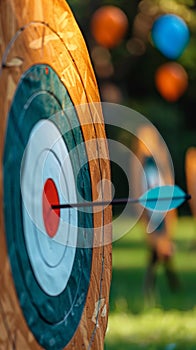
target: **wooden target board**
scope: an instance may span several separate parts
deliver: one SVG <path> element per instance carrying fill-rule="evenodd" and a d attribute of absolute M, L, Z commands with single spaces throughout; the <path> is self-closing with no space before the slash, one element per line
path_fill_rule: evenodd
<path fill-rule="evenodd" d="M 196 217 L 196 191 L 195 187 L 196 167 L 196 147 L 191 147 L 187 150 L 185 160 L 185 169 L 187 186 L 188 194 L 189 192 L 191 196 L 191 200 L 189 202 L 190 208 L 193 216 Z"/>
<path fill-rule="evenodd" d="M 63 202 L 76 202 L 80 196 L 89 201 L 96 200 L 98 196 L 103 200 L 107 190 L 100 185 L 102 179 L 110 180 L 110 165 L 107 146 L 103 119 L 99 105 L 94 103 L 100 101 L 96 82 L 84 41 L 72 13 L 64 0 L 7 0 L 0 2 L 0 55 L 1 59 L 0 82 L 0 106 L 1 110 L 0 153 L 1 157 L 0 184 L 1 215 L 0 222 L 0 348 L 7 349 L 103 349 L 104 338 L 107 325 L 111 271 L 111 207 L 94 212 L 89 211 L 79 212 L 72 208 L 64 211 L 59 209 L 51 210 L 51 204 Z M 100 190 L 98 195 L 98 183 Z"/>

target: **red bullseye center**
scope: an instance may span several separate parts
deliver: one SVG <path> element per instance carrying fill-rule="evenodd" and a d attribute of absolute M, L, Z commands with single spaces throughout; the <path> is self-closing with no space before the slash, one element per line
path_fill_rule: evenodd
<path fill-rule="evenodd" d="M 54 181 L 50 178 L 48 179 L 47 179 L 44 185 L 42 196 L 43 219 L 47 234 L 51 237 L 54 237 L 57 231 L 59 225 L 60 217 L 60 209 L 52 209 L 52 205 L 60 205 L 58 192 Z"/>

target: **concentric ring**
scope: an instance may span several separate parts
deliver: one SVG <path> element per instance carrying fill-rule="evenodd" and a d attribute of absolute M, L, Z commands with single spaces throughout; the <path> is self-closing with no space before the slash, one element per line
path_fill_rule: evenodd
<path fill-rule="evenodd" d="M 75 247 L 66 246 L 50 238 L 45 232 L 42 211 L 42 192 L 45 181 L 51 176 L 57 185 L 61 200 L 71 200 L 76 201 L 76 195 L 74 173 L 75 169 L 74 164 L 75 160 L 68 157 L 68 150 L 76 146 L 76 138 L 84 147 L 80 128 L 69 130 L 68 135 L 62 135 L 54 123 L 54 110 L 58 117 L 64 118 L 64 123 L 68 122 L 66 115 L 61 109 L 61 105 L 55 96 L 63 96 L 67 99 L 66 103 L 72 105 L 71 101 L 64 87 L 51 67 L 47 66 L 50 74 L 44 75 L 46 65 L 35 65 L 22 77 L 10 110 L 4 156 L 4 190 L 6 194 L 5 203 L 5 220 L 9 255 L 18 296 L 27 322 L 41 345 L 49 350 L 52 338 L 59 347 L 64 347 L 74 333 L 80 321 L 89 285 L 90 277 L 92 253 L 91 249 L 76 249 L 77 236 L 79 232 L 77 225 L 77 220 L 87 227 L 90 221 L 92 226 L 92 214 L 80 213 L 80 217 L 75 216 L 75 231 L 68 232 L 64 230 L 66 222 L 70 223 L 70 210 L 62 215 L 56 237 L 61 234 L 61 224 L 63 227 L 63 233 L 67 234 L 64 242 L 75 236 Z M 90 179 L 85 172 L 85 178 L 80 170 L 81 180 L 77 183 L 82 185 L 83 194 L 89 200 Z M 42 73 L 44 76 L 36 88 L 41 94 L 34 90 L 34 86 L 29 84 L 29 80 L 36 80 Z M 56 83 L 55 92 L 47 91 L 45 87 L 52 86 L 49 79 Z M 77 121 L 77 117 L 72 107 L 72 119 L 75 127 Z M 18 130 L 22 119 L 24 125 L 22 137 Z M 73 325 L 66 333 L 64 327 L 67 322 Z M 65 184 L 59 183 L 60 175 L 63 171 Z M 65 159 L 69 160 L 69 166 L 65 169 L 61 169 L 62 165 L 66 164 Z M 14 153 L 14 162 L 12 148 L 14 144 L 18 146 Z M 13 210 L 10 211 L 9 201 L 13 201 Z M 22 193 L 20 193 L 20 166 L 21 168 L 21 187 Z M 66 170 L 70 180 L 67 183 Z M 39 104 L 39 114 L 35 113 Z M 14 232 L 12 222 L 16 222 Z M 77 154 L 78 162 L 82 155 Z M 86 157 L 84 148 L 82 157 Z M 48 120 L 48 116 L 52 117 L 53 121 Z M 53 109 L 51 113 L 51 101 Z"/>
<path fill-rule="evenodd" d="M 24 231 L 25 240 L 32 267 L 37 280 L 43 290 L 48 294 L 53 296 L 58 295 L 63 292 L 68 282 L 72 269 L 76 251 L 78 227 L 78 218 L 77 211 L 73 209 L 69 209 L 61 212 L 59 225 L 55 237 L 50 237 L 46 231 L 42 211 L 42 205 L 43 189 L 44 185 L 49 178 L 53 180 L 58 189 L 59 199 L 62 204 L 63 201 L 70 202 L 76 202 L 77 200 L 74 175 L 68 151 L 60 133 L 54 123 L 48 120 L 42 120 L 35 125 L 30 135 L 23 159 L 21 175 L 21 186 L 23 203 L 22 207 Z M 70 211 L 75 212 L 71 215 L 74 220 L 71 226 L 70 219 Z M 59 242 L 59 236 L 63 236 L 64 244 Z M 65 245 L 68 241 L 69 246 Z M 65 169 L 61 169 L 64 165 Z"/>

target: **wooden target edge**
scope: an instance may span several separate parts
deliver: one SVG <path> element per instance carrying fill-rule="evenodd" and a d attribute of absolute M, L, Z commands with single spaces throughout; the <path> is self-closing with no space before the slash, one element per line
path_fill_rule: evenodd
<path fill-rule="evenodd" d="M 59 60 L 62 47 L 60 46 L 55 59 L 51 62 L 49 44 L 41 57 L 39 50 L 31 50 L 32 56 L 27 49 L 27 43 L 24 42 L 24 50 L 23 57 L 24 61 L 21 66 L 17 66 L 3 69 L 2 74 L 0 78 L 2 82 L 1 87 L 0 105 L 3 106 L 3 114 L 4 118 L 1 130 L 0 145 L 1 167 L 2 165 L 3 145 L 6 127 L 6 120 L 11 102 L 19 80 L 23 72 L 36 63 L 49 63 L 57 72 L 57 73 L 64 83 L 75 105 L 91 102 L 99 102 L 99 95 L 95 77 L 92 68 L 85 44 L 77 25 L 68 6 L 64 0 L 59 1 L 55 0 L 49 2 L 45 0 L 41 2 L 38 0 L 28 2 L 28 6 L 26 6 L 26 1 L 19 1 L 2 1 L 0 5 L 1 26 L 0 31 L 1 35 L 0 48 L 2 56 L 10 41 L 20 28 L 33 21 L 49 23 L 52 28 L 60 37 L 74 63 L 75 67 L 72 72 L 72 67 L 66 71 L 62 61 Z M 85 307 L 80 324 L 69 344 L 67 345 L 66 349 L 78 349 L 83 344 L 84 348 L 89 347 L 89 340 L 92 341 L 92 349 L 102 349 L 107 323 L 109 303 L 109 294 L 111 278 L 111 211 L 108 207 L 104 212 L 104 218 L 99 214 L 94 215 L 94 227 L 100 227 L 103 222 L 108 223 L 105 245 L 93 249 L 92 270 L 90 284 Z M 12 321 L 10 325 L 13 334 L 17 334 L 16 339 L 18 348 L 25 344 L 27 349 L 40 349 L 33 336 L 29 330 L 22 314 L 15 291 L 8 259 L 5 238 L 3 223 L 3 210 L 1 209 L 0 214 L 1 218 L 0 228 L 1 232 L 0 241 L 2 253 L 0 255 L 0 281 L 2 286 L 1 299 L 5 306 L 6 310 L 12 314 Z M 97 124 L 91 128 L 81 127 L 85 140 L 97 137 L 105 138 L 105 132 L 103 119 L 100 111 L 98 111 L 101 123 Z M 98 165 L 96 159 L 89 163 L 92 185 L 92 195 L 95 200 L 97 196 L 97 184 L 100 180 L 100 176 L 96 177 Z M 110 179 L 110 170 L 109 161 L 103 159 L 100 163 L 102 173 L 106 179 Z M 7 58 L 9 62 L 13 62 L 14 58 L 18 57 L 19 49 L 12 47 Z M 63 37 L 67 25 L 71 25 L 72 30 L 74 35 L 71 38 Z M 2 168 L 0 174 L 1 179 L 0 194 L 1 204 L 3 201 Z M 105 316 L 100 316 L 102 310 L 96 310 L 101 299 L 101 308 L 106 308 Z M 92 124 L 92 113 L 85 113 L 87 123 Z M 99 328 L 94 322 L 93 316 L 96 311 L 98 315 Z M 72 80 L 73 75 L 80 66 L 80 77 L 77 73 L 77 79 Z M 8 81 L 7 71 L 12 78 Z M 78 115 L 82 120 L 83 116 L 79 111 Z M 17 329 L 19 322 L 21 325 L 21 330 Z M 102 280 L 101 291 L 100 286 L 99 279 Z M 63 26 L 63 18 L 66 25 Z M 87 150 L 87 154 L 93 150 Z M 2 333 L 7 331 L 2 329 Z M 64 54 L 62 59 L 65 60 Z M 12 23 L 11 27 L 8 23 Z M 98 107 L 94 106 L 93 109 Z M 107 155 L 107 149 L 105 151 Z"/>

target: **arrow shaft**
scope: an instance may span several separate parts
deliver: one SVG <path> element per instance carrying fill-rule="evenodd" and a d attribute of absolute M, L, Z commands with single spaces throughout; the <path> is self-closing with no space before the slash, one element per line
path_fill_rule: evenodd
<path fill-rule="evenodd" d="M 118 198 L 120 199 L 115 199 L 111 201 L 106 201 L 88 202 L 84 202 L 74 203 L 66 204 L 52 205 L 52 209 L 64 209 L 73 207 L 77 208 L 78 207 L 93 207 L 107 205 L 118 205 L 129 202 L 129 198 Z M 132 199 L 131 202 L 133 202 L 133 203 L 138 200 Z"/>
<path fill-rule="evenodd" d="M 110 201 L 85 202 L 73 203 L 60 204 L 56 205 L 52 205 L 52 209 L 64 209 L 71 208 L 90 207 L 94 207 L 108 205 L 120 205 L 126 203 L 131 203 L 150 202 L 160 201 L 179 200 L 183 199 L 186 200 L 190 199 L 192 197 L 191 196 L 187 194 L 183 196 L 166 197 L 141 199 L 139 198 L 120 198 L 114 199 Z"/>

